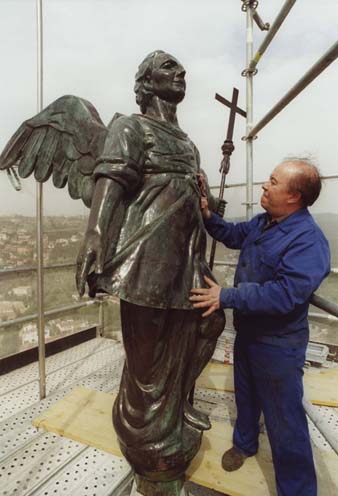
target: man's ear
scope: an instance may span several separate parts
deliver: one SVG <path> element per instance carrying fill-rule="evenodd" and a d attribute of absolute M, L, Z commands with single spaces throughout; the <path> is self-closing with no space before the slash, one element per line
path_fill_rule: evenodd
<path fill-rule="evenodd" d="M 302 197 L 301 192 L 297 191 L 295 192 L 290 193 L 290 196 L 288 200 L 288 204 L 290 204 L 301 203 Z"/>

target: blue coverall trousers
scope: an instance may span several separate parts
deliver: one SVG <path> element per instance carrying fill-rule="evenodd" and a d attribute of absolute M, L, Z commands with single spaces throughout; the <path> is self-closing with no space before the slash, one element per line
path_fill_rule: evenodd
<path fill-rule="evenodd" d="M 306 415 L 302 404 L 303 388 L 302 380 L 306 346 L 294 348 L 281 346 L 254 341 L 237 334 L 234 351 L 234 373 L 237 416 L 233 437 L 233 444 L 239 450 L 250 456 L 258 451 L 259 419 L 262 410 L 264 415 L 266 428 L 271 446 L 278 496 L 317 496 L 317 484 L 309 433 Z"/>

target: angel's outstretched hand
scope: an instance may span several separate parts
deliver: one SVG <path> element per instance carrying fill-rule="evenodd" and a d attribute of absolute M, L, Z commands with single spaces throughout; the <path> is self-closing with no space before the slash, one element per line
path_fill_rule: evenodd
<path fill-rule="evenodd" d="M 103 273 L 103 260 L 102 237 L 97 231 L 91 230 L 86 232 L 86 234 L 77 259 L 76 282 L 77 289 L 80 296 L 84 295 L 86 281 L 90 270 L 93 264 L 95 264 L 95 273 Z"/>
<path fill-rule="evenodd" d="M 209 308 L 202 314 L 203 318 L 208 316 L 215 311 L 220 308 L 220 293 L 222 288 L 216 283 L 208 277 L 204 276 L 205 281 L 209 286 L 209 288 L 194 288 L 190 290 L 194 295 L 189 298 L 190 301 L 195 302 L 193 305 L 194 308 Z"/>

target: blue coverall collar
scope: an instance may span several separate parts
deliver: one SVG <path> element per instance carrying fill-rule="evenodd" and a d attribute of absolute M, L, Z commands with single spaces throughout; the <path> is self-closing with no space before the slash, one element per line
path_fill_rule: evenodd
<path fill-rule="evenodd" d="M 309 212 L 307 208 L 301 208 L 301 209 L 295 212 L 279 222 L 277 225 L 278 225 L 279 229 L 286 233 L 290 232 L 295 224 L 298 223 L 306 217 L 310 216 Z"/>

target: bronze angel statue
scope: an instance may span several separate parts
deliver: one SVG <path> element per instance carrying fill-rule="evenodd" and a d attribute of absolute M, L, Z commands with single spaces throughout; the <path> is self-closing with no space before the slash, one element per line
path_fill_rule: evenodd
<path fill-rule="evenodd" d="M 36 116 L 23 123 L 6 147 L 0 158 L 1 170 L 17 164 L 20 177 L 26 177 L 33 173 L 38 181 L 47 181 L 51 176 L 55 186 L 61 188 L 67 184 L 71 198 L 81 198 L 90 209 L 88 226 L 78 258 L 76 279 L 79 294 L 84 295 L 86 282 L 92 297 L 103 292 L 120 297 L 122 331 L 126 357 L 119 392 L 113 408 L 113 423 L 124 455 L 134 469 L 138 492 L 145 494 L 179 494 L 184 480 L 184 472 L 200 447 L 202 431 L 211 427 L 208 417 L 193 407 L 188 400 L 189 393 L 196 379 L 213 354 L 217 339 L 225 324 L 223 311 L 219 310 L 202 319 L 201 311 L 193 308 L 189 300 L 191 288 L 205 287 L 204 275 L 214 279 L 206 261 L 206 236 L 200 209 L 201 194 L 198 182 L 200 163 L 198 150 L 188 136 L 179 126 L 176 110 L 185 95 L 185 69 L 173 56 L 159 50 L 148 55 L 138 68 L 135 84 L 136 101 L 141 111 L 130 116 L 115 114 L 108 127 L 104 125 L 92 104 L 78 97 L 64 95 Z M 217 203 L 208 191 L 210 204 L 216 212 Z"/>

